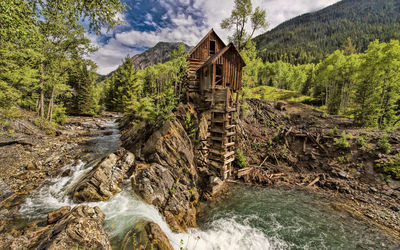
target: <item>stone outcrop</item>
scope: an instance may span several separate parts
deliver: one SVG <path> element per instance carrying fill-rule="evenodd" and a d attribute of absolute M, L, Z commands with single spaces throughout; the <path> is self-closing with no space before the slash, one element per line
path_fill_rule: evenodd
<path fill-rule="evenodd" d="M 51 224 L 57 221 L 64 216 L 70 212 L 71 208 L 70 206 L 65 206 L 49 213 L 48 214 L 47 219 L 47 223 L 50 224 Z"/>
<path fill-rule="evenodd" d="M 166 235 L 156 223 L 143 221 L 136 224 L 135 227 L 126 234 L 123 240 L 121 250 L 135 249 L 152 250 L 172 250 L 174 249 L 171 245 Z"/>
<path fill-rule="evenodd" d="M 99 163 L 75 186 L 71 192 L 71 195 L 75 203 L 76 202 L 101 201 L 109 200 L 114 194 L 121 192 L 121 185 L 126 175 L 130 169 L 134 167 L 134 163 L 135 159 L 134 155 L 126 150 L 121 148 L 114 153 L 112 153 L 106 157 Z"/>
<path fill-rule="evenodd" d="M 59 249 L 111 249 L 110 243 L 107 235 L 104 231 L 102 226 L 105 216 L 97 206 L 93 208 L 86 205 L 82 205 L 74 208 L 64 215 L 58 218 L 53 224 L 41 225 L 41 223 L 34 223 L 30 225 L 22 232 L 13 232 L 0 236 L 0 249 L 50 249 L 54 250 Z M 57 210 L 55 214 L 59 214 L 61 210 Z M 62 211 L 68 210 L 68 208 L 62 208 Z"/>
<path fill-rule="evenodd" d="M 145 201 L 158 207 L 160 211 L 165 217 L 172 230 L 181 232 L 186 231 L 188 227 L 196 226 L 196 212 L 195 205 L 198 201 L 199 195 L 196 187 L 197 183 L 197 174 L 194 161 L 193 149 L 191 141 L 182 125 L 176 119 L 172 119 L 165 122 L 163 126 L 152 134 L 146 141 L 140 150 L 143 159 L 146 159 L 142 163 L 138 163 L 132 179 L 132 184 L 134 189 Z M 138 149 L 138 145 L 134 148 Z"/>

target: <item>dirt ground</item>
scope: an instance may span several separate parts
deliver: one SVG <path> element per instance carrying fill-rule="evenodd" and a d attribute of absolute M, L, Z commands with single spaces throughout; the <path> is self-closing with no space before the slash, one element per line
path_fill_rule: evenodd
<path fill-rule="evenodd" d="M 305 188 L 325 195 L 332 198 L 335 202 L 335 209 L 345 210 L 358 217 L 380 228 L 395 239 L 400 241 L 400 181 L 386 177 L 376 165 L 376 160 L 385 160 L 400 152 L 400 132 L 394 132 L 388 133 L 388 138 L 391 145 L 391 151 L 387 154 L 376 144 L 384 132 L 378 130 L 353 128 L 351 119 L 341 116 L 330 116 L 302 104 L 291 102 L 269 102 L 256 99 L 247 100 L 249 107 L 246 117 L 241 120 L 239 126 L 241 137 L 240 146 L 248 163 L 247 168 L 235 170 L 236 178 L 242 182 L 267 186 L 285 186 Z M 348 147 L 343 147 L 339 142 L 345 130 Z"/>

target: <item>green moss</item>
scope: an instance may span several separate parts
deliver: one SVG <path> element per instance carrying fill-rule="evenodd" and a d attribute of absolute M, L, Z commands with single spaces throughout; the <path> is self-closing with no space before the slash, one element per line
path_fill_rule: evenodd
<path fill-rule="evenodd" d="M 248 164 L 241 150 L 239 149 L 238 148 L 235 152 L 235 156 L 236 156 L 235 158 L 234 165 L 238 167 L 239 168 L 245 168 L 247 165 Z"/>

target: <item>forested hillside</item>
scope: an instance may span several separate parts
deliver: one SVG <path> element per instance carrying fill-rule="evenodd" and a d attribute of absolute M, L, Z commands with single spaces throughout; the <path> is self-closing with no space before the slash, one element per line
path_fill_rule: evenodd
<path fill-rule="evenodd" d="M 370 42 L 376 39 L 387 42 L 391 39 L 400 39 L 400 1 L 396 0 L 344 0 L 322 10 L 297 17 L 282 24 L 270 31 L 255 38 L 256 45 L 262 59 L 271 62 L 279 60 L 296 64 L 315 63 L 319 61 L 342 46 L 349 36 L 360 53 L 366 50 Z"/>

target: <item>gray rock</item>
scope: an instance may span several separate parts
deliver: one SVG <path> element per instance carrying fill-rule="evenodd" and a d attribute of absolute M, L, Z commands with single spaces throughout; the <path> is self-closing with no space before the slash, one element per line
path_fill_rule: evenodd
<path fill-rule="evenodd" d="M 48 214 L 47 219 L 47 223 L 50 224 L 54 223 L 70 212 L 71 208 L 70 206 L 65 206 L 58 209 L 49 213 Z"/>
<path fill-rule="evenodd" d="M 90 171 L 73 189 L 70 194 L 75 202 L 102 201 L 108 200 L 115 194 L 122 191 L 120 187 L 126 175 L 134 165 L 135 158 L 133 154 L 124 149 L 119 149 L 118 151 L 107 156 Z"/>
<path fill-rule="evenodd" d="M 135 227 L 126 234 L 123 240 L 121 248 L 123 250 L 134 249 L 153 250 L 174 250 L 170 243 L 168 238 L 158 225 L 152 222 L 141 221 L 135 225 Z"/>
<path fill-rule="evenodd" d="M 146 202 L 156 205 L 165 217 L 167 222 L 174 231 L 186 231 L 188 227 L 192 227 L 196 226 L 196 211 L 195 206 L 199 197 L 196 186 L 197 182 L 197 174 L 194 162 L 193 148 L 190 140 L 181 124 L 175 121 L 168 121 L 158 130 L 153 133 L 145 143 L 142 151 L 147 162 L 137 167 L 132 183 L 134 189 Z"/>
<path fill-rule="evenodd" d="M 110 243 L 107 235 L 104 231 L 102 226 L 105 216 L 97 206 L 93 208 L 86 205 L 82 205 L 74 208 L 68 213 L 61 218 L 54 224 L 43 226 L 37 226 L 41 223 L 35 223 L 27 227 L 22 234 L 3 234 L 0 238 L 0 249 L 48 249 L 52 250 L 73 249 L 111 249 Z"/>

